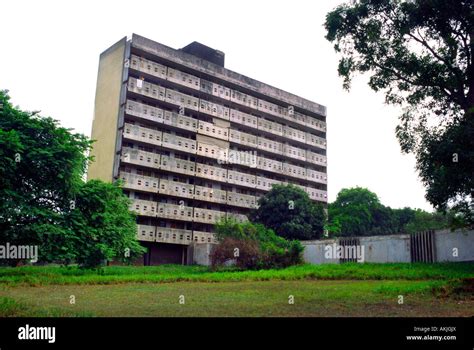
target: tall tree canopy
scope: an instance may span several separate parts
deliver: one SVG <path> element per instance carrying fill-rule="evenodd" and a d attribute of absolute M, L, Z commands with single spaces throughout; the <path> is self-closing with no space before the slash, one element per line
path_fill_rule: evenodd
<path fill-rule="evenodd" d="M 437 229 L 446 228 L 451 225 L 452 215 L 445 215 L 441 213 L 431 213 L 418 209 L 405 208 L 401 209 L 393 209 L 382 204 L 376 194 L 365 188 L 357 187 L 341 189 L 335 201 L 329 204 L 328 222 L 326 227 L 330 234 L 334 236 L 364 236 L 403 233 L 412 233 L 432 229 Z"/>
<path fill-rule="evenodd" d="M 55 120 L 24 111 L 11 105 L 7 91 L 0 91 L 0 244 L 21 245 L 39 245 L 39 260 L 47 262 L 53 261 L 67 263 L 74 261 L 86 266 L 96 266 L 106 259 L 128 260 L 143 252 L 136 239 L 136 228 L 135 217 L 128 211 L 128 200 L 118 186 L 97 181 L 84 182 L 83 177 L 89 160 L 87 153 L 93 143 L 86 137 L 59 126 Z"/>
<path fill-rule="evenodd" d="M 273 230 L 278 235 L 288 239 L 300 239 L 304 240 L 320 238 L 323 232 L 325 217 L 324 209 L 322 205 L 318 205 L 313 202 L 305 191 L 293 185 L 274 185 L 272 189 L 264 196 L 259 199 L 259 207 L 251 215 L 251 220 L 260 223 Z"/>
<path fill-rule="evenodd" d="M 403 106 L 403 111 L 396 132 L 403 152 L 416 154 L 418 172 L 427 190 L 426 197 L 436 208 L 445 209 L 451 205 L 458 205 L 472 221 L 474 185 L 474 80 L 473 54 L 474 24 L 474 2 L 470 0 L 358 0 L 339 6 L 327 15 L 325 25 L 328 40 L 334 43 L 334 48 L 341 56 L 338 69 L 339 75 L 343 77 L 343 86 L 348 90 L 354 73 L 370 73 L 369 86 L 376 91 L 384 91 L 387 103 Z"/>

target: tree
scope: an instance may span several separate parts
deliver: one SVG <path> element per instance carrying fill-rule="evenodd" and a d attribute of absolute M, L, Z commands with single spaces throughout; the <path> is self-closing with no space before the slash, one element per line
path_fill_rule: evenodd
<path fill-rule="evenodd" d="M 231 218 L 218 221 L 215 226 L 216 233 L 219 243 L 212 251 L 211 256 L 212 266 L 214 267 L 225 264 L 228 261 L 234 261 L 237 267 L 245 269 L 268 268 L 280 268 L 302 263 L 302 253 L 304 249 L 300 242 L 296 240 L 289 241 L 275 234 L 275 232 L 261 224 L 249 222 L 240 223 Z"/>
<path fill-rule="evenodd" d="M 90 181 L 86 183 L 82 180 L 89 158 L 86 154 L 90 150 L 92 142 L 86 137 L 59 126 L 55 120 L 39 116 L 35 113 L 26 112 L 12 106 L 6 91 L 0 91 L 0 244 L 23 245 L 39 245 L 39 260 L 46 262 L 61 262 L 65 264 L 75 261 L 86 266 L 97 266 L 102 260 L 115 258 L 125 260 L 143 252 L 136 238 L 136 225 L 134 216 L 128 211 L 128 200 L 117 185 L 107 184 L 100 181 Z"/>
<path fill-rule="evenodd" d="M 381 203 L 376 194 L 365 188 L 355 187 L 356 188 L 343 189 L 339 192 L 335 201 L 329 204 L 329 209 L 328 222 L 326 227 L 333 236 L 364 236 L 403 233 L 411 233 L 428 230 L 445 228 L 449 227 L 450 215 L 438 212 L 431 213 L 418 209 L 413 209 L 406 207 L 402 209 L 393 209 Z"/>
<path fill-rule="evenodd" d="M 53 119 L 40 117 L 34 113 L 22 111 L 11 105 L 7 91 L 0 91 L 0 233 L 0 241 L 18 245 L 25 244 L 38 245 L 42 243 L 43 233 L 61 223 L 61 213 L 68 208 L 74 195 L 81 183 L 88 159 L 86 155 L 92 143 L 84 136 L 79 134 L 73 134 L 68 130 L 59 126 Z"/>
<path fill-rule="evenodd" d="M 427 190 L 426 197 L 435 207 L 442 210 L 457 206 L 466 210 L 465 219 L 473 218 L 474 170 L 474 75 L 473 56 L 474 22 L 474 3 L 470 0 L 415 0 L 411 1 L 389 0 L 360 0 L 339 6 L 327 15 L 325 25 L 328 40 L 334 43 L 334 48 L 342 56 L 339 62 L 338 71 L 343 80 L 343 86 L 348 90 L 354 73 L 370 73 L 369 86 L 375 91 L 384 90 L 386 103 L 403 106 L 404 111 L 395 130 L 403 152 L 416 154 L 418 172 Z"/>
<path fill-rule="evenodd" d="M 259 207 L 251 213 L 251 220 L 260 223 L 273 230 L 280 236 L 289 239 L 317 239 L 322 235 L 325 218 L 324 209 L 322 205 L 315 204 L 309 197 L 307 193 L 298 187 L 291 185 L 274 185 L 272 189 L 264 196 L 260 198 L 258 203 Z"/>
<path fill-rule="evenodd" d="M 73 245 L 76 256 L 75 261 L 83 266 L 92 267 L 98 266 L 105 260 L 115 260 L 125 262 L 129 262 L 144 253 L 145 249 L 141 246 L 136 237 L 137 228 L 135 215 L 129 211 L 130 201 L 123 193 L 119 185 L 107 183 L 97 180 L 91 180 L 82 185 L 76 195 L 74 209 L 70 210 L 65 217 L 65 223 L 73 233 Z"/>
<path fill-rule="evenodd" d="M 357 187 L 355 188 L 343 189 L 339 192 L 335 201 L 329 204 L 328 217 L 329 223 L 328 228 L 330 233 L 336 235 L 340 234 L 344 236 L 361 236 L 375 234 L 389 233 L 392 228 L 390 227 L 391 219 L 389 210 L 381 204 L 376 194 L 365 188 Z M 337 223 L 336 230 L 332 231 L 330 230 Z"/>

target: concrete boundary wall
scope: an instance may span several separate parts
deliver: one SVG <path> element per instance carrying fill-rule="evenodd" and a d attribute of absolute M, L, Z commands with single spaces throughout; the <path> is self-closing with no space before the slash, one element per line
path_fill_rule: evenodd
<path fill-rule="evenodd" d="M 396 262 L 412 262 L 411 251 L 410 235 L 406 234 L 399 234 L 397 235 L 371 236 L 365 237 L 357 237 L 363 253 L 363 262 L 383 263 Z M 454 261 L 474 261 L 474 230 L 459 230 L 455 231 L 445 230 L 439 230 L 434 232 L 435 240 L 435 262 Z M 339 239 L 327 239 L 325 240 L 301 241 L 305 249 L 303 255 L 305 262 L 315 264 L 340 263 L 340 259 L 330 254 L 332 247 L 339 245 Z"/>

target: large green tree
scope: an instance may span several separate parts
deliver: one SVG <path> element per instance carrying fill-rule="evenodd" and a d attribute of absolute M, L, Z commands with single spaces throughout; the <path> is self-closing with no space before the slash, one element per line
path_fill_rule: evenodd
<path fill-rule="evenodd" d="M 55 120 L 24 111 L 11 105 L 7 91 L 0 91 L 0 244 L 23 245 L 39 245 L 39 259 L 46 262 L 55 261 L 65 263 L 76 261 L 83 265 L 92 266 L 99 264 L 102 260 L 114 258 L 125 260 L 143 252 L 136 240 L 136 228 L 135 219 L 128 209 L 128 200 L 117 186 L 97 181 L 84 182 L 83 179 L 92 142 L 86 137 L 59 126 Z"/>
<path fill-rule="evenodd" d="M 358 0 L 339 6 L 327 15 L 325 24 L 328 40 L 334 43 L 335 50 L 341 55 L 338 70 L 345 88 L 349 90 L 351 79 L 355 73 L 366 73 L 370 74 L 369 85 L 374 91 L 384 91 L 387 103 L 403 106 L 403 111 L 396 132 L 403 152 L 415 154 L 420 177 L 427 189 L 426 198 L 437 208 L 443 210 L 451 206 L 458 206 L 472 222 L 474 185 L 474 74 L 473 60 L 474 18 L 474 2 L 470 0 Z"/>
<path fill-rule="evenodd" d="M 327 229 L 332 236 L 364 236 L 403 233 L 412 233 L 426 230 L 446 228 L 449 226 L 451 218 L 447 215 L 437 212 L 431 213 L 418 209 L 405 208 L 399 209 L 393 209 L 382 204 L 376 194 L 365 188 L 357 187 L 353 188 L 342 189 L 339 193 L 335 201 L 329 204 Z"/>
<path fill-rule="evenodd" d="M 262 224 L 275 231 L 278 235 L 288 239 L 299 239 L 304 240 L 321 238 L 325 219 L 325 215 L 323 206 L 314 203 L 305 191 L 293 185 L 274 185 L 272 189 L 264 196 L 259 199 L 259 207 L 251 215 L 251 220 Z"/>

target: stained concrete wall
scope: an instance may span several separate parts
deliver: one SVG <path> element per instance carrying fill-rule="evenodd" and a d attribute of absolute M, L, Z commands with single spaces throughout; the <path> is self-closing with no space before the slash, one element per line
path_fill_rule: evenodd
<path fill-rule="evenodd" d="M 436 257 L 438 262 L 447 261 L 474 261 L 474 230 L 467 231 L 459 230 L 455 232 L 452 232 L 448 230 L 435 231 L 435 237 Z"/>
<path fill-rule="evenodd" d="M 120 96 L 122 84 L 122 75 L 124 64 L 126 37 L 118 42 L 101 54 L 100 58 L 95 100 L 94 115 L 91 138 L 95 140 L 91 154 L 95 160 L 89 164 L 88 172 L 87 176 L 88 180 L 93 179 L 99 179 L 109 182 L 113 181 L 113 172 L 118 124 L 118 119 L 120 104 Z"/>
<path fill-rule="evenodd" d="M 210 254 L 212 251 L 213 246 L 217 245 L 216 244 L 210 243 L 194 243 L 193 246 L 193 264 L 208 266 L 210 266 L 211 265 Z"/>
<path fill-rule="evenodd" d="M 397 235 L 359 237 L 360 246 L 364 246 L 365 262 L 381 263 L 396 262 L 411 262 L 410 247 L 410 236 L 405 234 Z M 449 230 L 440 230 L 435 232 L 435 238 L 436 262 L 451 261 L 474 261 L 474 230 L 468 231 L 458 230 L 453 232 Z M 325 247 L 339 242 L 335 239 L 328 240 L 308 241 L 301 242 L 305 248 L 303 256 L 305 262 L 314 264 L 339 263 L 339 260 L 325 258 Z M 454 253 L 454 248 L 457 248 L 457 257 Z"/>
<path fill-rule="evenodd" d="M 410 249 L 410 235 L 389 235 L 387 236 L 382 236 L 360 237 L 360 245 L 364 246 L 365 260 L 367 262 L 383 263 L 384 262 L 411 262 Z"/>

